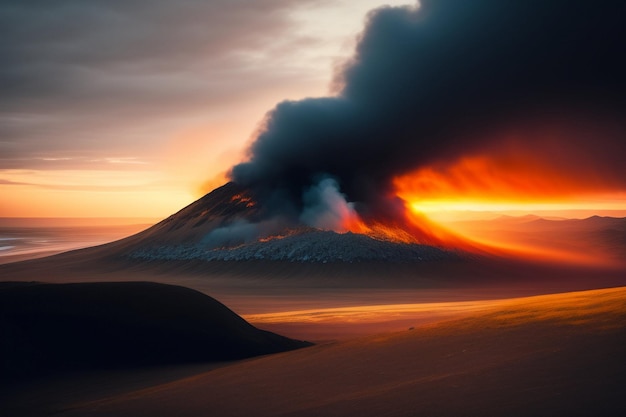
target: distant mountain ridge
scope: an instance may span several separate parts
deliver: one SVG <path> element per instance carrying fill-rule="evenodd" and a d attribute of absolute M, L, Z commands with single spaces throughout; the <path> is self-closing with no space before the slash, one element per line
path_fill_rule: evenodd
<path fill-rule="evenodd" d="M 621 264 L 626 260 L 626 218 L 599 216 L 593 216 L 582 219 L 547 219 L 534 216 L 513 217 L 505 216 L 491 220 L 458 221 L 453 226 L 470 235 L 492 238 L 496 241 L 505 235 L 507 241 L 541 248 L 571 251 L 585 256 L 589 255 L 611 260 Z"/>

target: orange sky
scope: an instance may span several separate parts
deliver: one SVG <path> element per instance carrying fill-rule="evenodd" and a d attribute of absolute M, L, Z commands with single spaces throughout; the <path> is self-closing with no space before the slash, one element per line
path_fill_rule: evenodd
<path fill-rule="evenodd" d="M 223 182 L 223 172 L 242 159 L 242 152 L 265 113 L 280 101 L 328 94 L 335 66 L 350 56 L 367 11 L 382 4 L 379 0 L 323 2 L 315 1 L 268 0 L 261 7 L 253 4 L 243 7 L 225 2 L 148 3 L 150 14 L 128 7 L 122 20 L 105 4 L 88 5 L 88 0 L 74 9 L 49 6 L 0 10 L 12 14 L 15 25 L 6 29 L 10 52 L 18 51 L 21 61 L 3 60 L 6 73 L 15 73 L 15 89 L 5 96 L 0 116 L 0 217 L 167 217 Z M 64 19 L 75 23 L 66 32 L 59 29 Z M 412 2 L 395 0 L 383 2 L 394 6 Z M 28 22 L 33 31 L 23 33 L 24 22 Z"/>
<path fill-rule="evenodd" d="M 405 201 L 413 211 L 423 213 L 433 220 L 445 222 L 468 219 L 491 218 L 501 215 L 522 215 L 531 213 L 548 217 L 581 218 L 598 215 L 626 216 L 626 190 L 621 190 L 620 186 L 609 183 L 611 178 L 594 177 L 591 170 L 581 170 L 574 156 L 571 163 L 576 169 L 555 168 L 553 162 L 543 153 L 534 151 L 530 153 L 521 151 L 507 152 L 492 148 L 481 154 L 464 156 L 454 161 L 423 167 L 413 172 L 396 177 L 394 185 L 397 195 Z"/>
<path fill-rule="evenodd" d="M 0 113 L 0 217 L 138 217 L 165 218 L 225 181 L 224 172 L 243 159 L 245 148 L 266 112 L 281 100 L 328 95 L 336 67 L 350 57 L 367 11 L 384 3 L 389 5 L 412 4 L 409 0 L 325 1 L 270 0 L 261 7 L 251 5 L 243 10 L 221 0 L 200 6 L 185 2 L 175 7 L 163 1 L 152 6 L 150 15 L 131 9 L 125 10 L 126 21 L 111 20 L 105 5 L 68 10 L 51 7 L 16 9 L 15 26 L 7 29 L 8 38 L 21 60 L 2 63 L 6 73 L 16 73 L 15 85 Z M 413 209 L 439 221 L 530 213 L 561 217 L 583 217 L 594 214 L 626 215 L 626 192 L 601 189 L 589 192 L 602 181 L 580 187 L 580 178 L 560 177 L 541 161 L 519 160 L 506 154 L 501 159 L 474 154 L 446 166 L 428 167 L 396 179 L 397 192 Z M 69 35 L 57 28 L 65 18 L 76 22 Z M 33 36 L 37 42 L 25 35 L 20 22 L 32 22 Z M 171 34 L 164 27 L 180 28 Z M 524 166 L 524 176 L 515 167 Z"/>

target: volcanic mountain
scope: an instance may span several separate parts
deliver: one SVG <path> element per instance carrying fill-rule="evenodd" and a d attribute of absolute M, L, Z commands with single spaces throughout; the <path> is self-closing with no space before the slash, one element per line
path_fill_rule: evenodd
<path fill-rule="evenodd" d="M 623 282 L 624 218 L 594 218 L 572 221 L 535 219 L 515 219 L 515 231 L 510 221 L 484 221 L 458 225 L 458 231 L 479 229 L 482 234 L 503 232 L 516 237 L 520 243 L 542 243 L 538 248 L 548 250 L 575 249 L 573 261 L 586 260 L 579 253 L 583 251 L 610 261 L 603 264 L 564 263 L 554 259 L 523 256 L 484 247 L 447 243 L 441 245 L 416 238 L 409 224 L 383 225 L 369 222 L 360 232 L 336 231 L 308 226 L 296 219 L 278 216 L 274 207 L 269 208 L 246 187 L 230 182 L 214 190 L 181 210 L 142 232 L 108 244 L 59 254 L 51 257 L 0 265 L 0 274 L 6 280 L 46 280 L 52 282 L 100 281 L 119 280 L 144 280 L 187 285 L 239 308 L 239 299 L 232 293 L 245 288 L 255 294 L 275 287 L 306 288 L 437 288 L 457 284 L 465 286 L 500 285 L 556 285 L 559 290 L 588 289 L 591 285 L 612 285 Z M 585 248 L 593 241 L 594 252 Z"/>
<path fill-rule="evenodd" d="M 408 263 L 459 258 L 461 252 L 419 242 L 403 229 L 378 225 L 368 229 L 365 233 L 343 233 L 311 227 L 279 216 L 268 216 L 266 208 L 256 200 L 252 192 L 237 184 L 230 182 L 218 188 L 152 227 L 128 239 L 125 255 L 133 259 L 158 260 L 248 261 L 253 260 L 326 263 L 335 262 L 349 262 L 388 261 L 400 263 Z"/>

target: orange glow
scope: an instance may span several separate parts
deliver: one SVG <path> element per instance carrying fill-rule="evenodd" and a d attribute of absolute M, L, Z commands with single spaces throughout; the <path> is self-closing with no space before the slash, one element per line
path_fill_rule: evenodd
<path fill-rule="evenodd" d="M 502 302 L 491 300 L 481 300 L 479 301 L 439 302 L 408 304 L 371 305 L 362 305 L 350 307 L 323 308 L 315 309 L 277 312 L 273 313 L 248 314 L 243 317 L 257 325 L 270 323 L 274 324 L 279 323 L 359 323 L 388 321 L 413 317 L 423 314 L 454 314 L 486 310 Z"/>
<path fill-rule="evenodd" d="M 404 243 L 419 243 L 419 239 L 410 233 L 398 227 L 387 226 L 381 223 L 373 223 L 367 224 L 356 216 L 348 219 L 344 224 L 345 229 L 349 232 L 363 234 L 382 240 Z"/>
<path fill-rule="evenodd" d="M 0 217 L 139 217 L 162 218 L 178 210 L 193 201 L 193 196 L 175 183 L 168 183 L 161 173 L 154 171 L 145 172 L 102 170 L 57 170 L 53 171 L 33 170 L 2 170 L 0 176 L 8 182 L 0 185 L 0 192 L 4 196 L 0 208 Z"/>
<path fill-rule="evenodd" d="M 508 328 L 529 323 L 548 321 L 577 326 L 593 322 L 598 330 L 613 327 L 624 314 L 625 306 L 626 288 L 612 288 L 598 290 L 553 294 L 519 298 L 450 302 L 434 302 L 410 304 L 358 305 L 347 307 L 324 308 L 290 311 L 264 312 L 242 315 L 246 320 L 258 327 L 307 340 L 314 340 L 322 335 L 321 339 L 345 339 L 347 334 L 350 337 L 387 333 L 387 335 L 377 336 L 375 342 L 382 342 L 388 339 L 390 332 L 406 331 L 408 325 L 424 328 L 445 320 L 445 329 L 456 332 L 464 328 L 482 328 L 495 325 L 501 328 Z M 457 320 L 451 325 L 450 319 L 462 319 L 467 317 L 471 320 Z"/>
<path fill-rule="evenodd" d="M 412 243 L 459 248 L 471 251 L 477 250 L 475 245 L 471 245 L 468 241 L 448 230 L 443 226 L 431 221 L 426 216 L 408 209 L 405 212 L 405 218 L 396 220 L 395 222 L 391 221 L 370 220 L 366 221 L 360 218 L 356 212 L 352 212 L 343 219 L 343 230 L 340 232 L 349 232 L 363 234 L 379 240 L 383 240 L 400 243 Z"/>
<path fill-rule="evenodd" d="M 598 188 L 602 186 L 602 180 L 591 178 L 587 175 L 574 175 L 557 170 L 542 161 L 531 157 L 527 158 L 521 155 L 501 155 L 496 158 L 480 156 L 462 158 L 450 164 L 430 166 L 396 178 L 394 182 L 398 195 L 413 205 L 421 203 L 425 205 L 441 202 L 445 204 L 455 204 L 462 209 L 481 209 L 492 204 L 499 209 L 510 209 L 518 205 L 533 205 L 560 204 L 565 207 L 580 200 L 581 195 L 590 194 L 598 195 Z"/>
<path fill-rule="evenodd" d="M 513 237 L 505 232 L 486 231 L 477 226 L 468 228 L 461 220 L 466 220 L 468 213 L 485 212 L 498 215 L 508 213 L 525 214 L 550 211 L 553 216 L 567 217 L 567 213 L 573 210 L 626 210 L 626 191 L 610 189 L 610 181 L 605 181 L 584 170 L 568 172 L 553 167 L 547 157 L 520 152 L 502 152 L 495 155 L 480 155 L 460 158 L 450 163 L 435 164 L 395 178 L 393 183 L 397 196 L 406 202 L 408 217 L 417 224 L 434 224 L 449 230 L 454 230 L 455 234 L 437 236 L 449 244 L 449 236 L 460 236 L 489 251 L 511 253 L 535 259 L 564 261 L 585 264 L 599 263 L 598 254 L 578 246 L 573 250 L 555 237 L 542 237 L 541 243 L 532 242 L 532 237 Z M 431 229 L 435 234 L 439 229 L 435 227 Z"/>
<path fill-rule="evenodd" d="M 322 308 L 315 309 L 248 314 L 243 316 L 247 320 L 257 325 L 269 324 L 292 323 L 330 324 L 337 323 L 366 323 L 390 321 L 427 315 L 439 316 L 481 312 L 504 325 L 509 326 L 531 321 L 560 319 L 566 322 L 581 324 L 590 317 L 616 313 L 624 310 L 623 300 L 626 295 L 626 288 L 615 288 L 515 298 L 489 299 L 471 301 L 431 302 L 407 304 L 361 305 L 346 307 Z"/>
<path fill-rule="evenodd" d="M 232 202 L 236 202 L 241 204 L 245 204 L 247 208 L 253 207 L 257 204 L 256 203 L 251 197 L 240 194 L 235 194 L 231 199 Z"/>

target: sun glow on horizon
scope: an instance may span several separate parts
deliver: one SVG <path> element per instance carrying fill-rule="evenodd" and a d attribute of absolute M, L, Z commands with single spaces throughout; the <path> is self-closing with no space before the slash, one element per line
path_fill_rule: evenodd
<path fill-rule="evenodd" d="M 11 197 L 2 202 L 0 217 L 17 217 L 48 218 L 52 217 L 93 218 L 128 217 L 151 218 L 163 218 L 177 211 L 194 200 L 193 193 L 187 192 L 177 182 L 154 171 L 90 170 L 1 170 L 3 180 L 0 184 L 0 192 Z"/>
<path fill-rule="evenodd" d="M 617 217 L 626 216 L 626 193 L 614 178 L 604 177 L 597 171 L 576 169 L 579 155 L 571 155 L 572 160 L 564 165 L 571 169 L 559 169 L 548 156 L 539 152 L 525 152 L 497 149 L 483 155 L 465 156 L 452 161 L 425 166 L 394 179 L 395 195 L 405 202 L 407 218 L 419 224 L 422 218 L 486 252 L 511 254 L 539 260 L 555 260 L 579 264 L 615 264 L 616 260 L 607 258 L 600 248 L 593 248 L 595 243 L 575 240 L 592 239 L 591 235 L 576 235 L 567 230 L 546 231 L 531 222 L 540 217 L 561 220 L 611 215 Z M 506 216 L 528 216 L 508 222 Z M 443 243 L 454 247 L 457 243 L 443 239 Z"/>
<path fill-rule="evenodd" d="M 409 201 L 408 205 L 413 211 L 421 213 L 434 221 L 445 223 L 483 218 L 491 218 L 504 215 L 515 216 L 534 215 L 568 219 L 589 217 L 596 215 L 626 216 L 626 196 L 622 193 L 615 193 L 614 195 L 590 196 L 587 200 L 565 201 L 525 201 L 474 199 L 457 199 L 453 198 Z"/>
<path fill-rule="evenodd" d="M 622 267 L 624 262 L 603 251 L 602 246 L 594 247 L 593 242 L 579 241 L 579 235 L 571 235 L 567 229 L 544 230 L 533 222 L 546 217 L 554 219 L 556 223 L 569 220 L 577 220 L 571 213 L 587 213 L 585 217 L 598 216 L 603 210 L 593 210 L 583 203 L 576 205 L 561 203 L 521 203 L 442 201 L 422 202 L 407 203 L 408 218 L 419 224 L 422 219 L 426 219 L 431 226 L 430 230 L 442 230 L 456 239 L 451 240 L 444 234 L 440 234 L 443 245 L 479 253 L 486 253 L 532 259 L 543 262 L 555 262 L 584 266 Z M 626 210 L 612 210 L 610 214 L 626 216 Z M 536 215 L 543 211 L 552 215 L 543 217 Z M 440 211 L 445 207 L 446 212 Z M 512 217 L 509 213 L 517 214 Z"/>
<path fill-rule="evenodd" d="M 485 154 L 467 155 L 451 161 L 435 163 L 394 178 L 393 185 L 395 192 L 413 211 L 422 213 L 433 220 L 444 221 L 464 220 L 468 213 L 537 214 L 549 212 L 555 217 L 569 217 L 574 211 L 598 214 L 609 211 L 626 214 L 626 192 L 614 178 L 609 178 L 591 169 L 579 169 L 580 155 L 573 155 L 565 167 L 557 166 L 550 157 L 540 152 L 513 148 L 487 150 Z"/>

